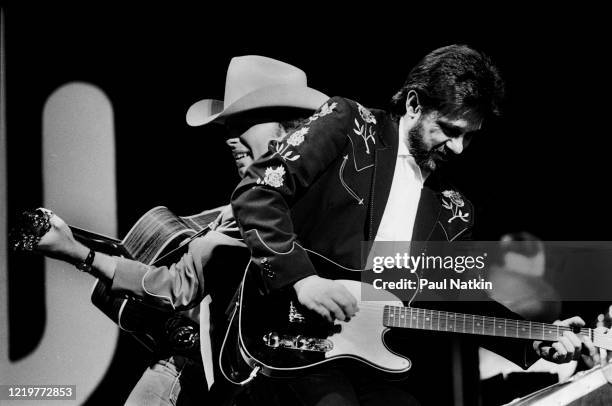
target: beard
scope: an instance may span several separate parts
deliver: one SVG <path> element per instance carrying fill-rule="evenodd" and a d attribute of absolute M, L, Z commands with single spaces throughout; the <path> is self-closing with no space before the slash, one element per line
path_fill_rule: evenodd
<path fill-rule="evenodd" d="M 408 131 L 408 140 L 409 152 L 414 158 L 418 166 L 422 169 L 428 171 L 434 171 L 439 166 L 440 162 L 436 158 L 442 153 L 437 151 L 441 148 L 440 147 L 444 148 L 443 144 L 429 149 L 424 141 L 424 131 L 421 117 L 413 127 Z"/>

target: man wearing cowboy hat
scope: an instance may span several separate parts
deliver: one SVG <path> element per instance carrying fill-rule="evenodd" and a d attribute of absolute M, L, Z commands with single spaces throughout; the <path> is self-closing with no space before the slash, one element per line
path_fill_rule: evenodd
<path fill-rule="evenodd" d="M 269 141 L 283 136 L 328 99 L 326 95 L 307 86 L 306 73 L 292 65 L 267 57 L 251 55 L 233 58 L 229 64 L 223 101 L 208 99 L 202 100 L 189 107 L 186 118 L 190 126 L 203 126 L 214 122 L 225 125 L 228 132 L 227 144 L 231 148 L 240 176 L 243 176 L 250 163 L 265 152 Z M 210 292 L 216 301 L 216 293 L 225 301 L 224 293 L 235 290 L 236 286 L 205 287 L 205 272 L 216 251 L 224 247 L 243 247 L 229 204 L 213 210 L 221 213 L 211 225 L 211 232 L 190 242 L 187 253 L 177 263 L 170 266 L 154 267 L 132 260 L 110 256 L 90 250 L 75 240 L 65 222 L 54 214 L 51 218 L 51 229 L 40 241 L 36 250 L 74 264 L 82 263 L 93 252 L 93 262 L 89 263 L 92 275 L 110 282 L 111 290 L 118 294 L 126 293 L 178 311 L 194 308 Z M 180 398 L 181 404 L 201 402 L 204 395 L 200 389 L 205 385 L 197 365 L 180 357 L 171 357 L 159 361 L 147 370 L 127 400 L 127 404 L 149 404 L 155 400 L 175 404 Z M 202 342 L 204 368 L 207 376 L 212 378 L 212 359 L 210 349 Z M 207 341 L 209 320 L 201 317 L 202 341 Z M 208 302 L 204 301 L 202 307 L 203 313 L 208 315 Z M 222 313 L 228 303 L 220 303 L 216 308 Z M 236 269 L 237 277 L 243 269 Z M 208 379 L 210 387 L 213 379 Z M 222 279 L 228 279 L 227 273 Z"/>
<path fill-rule="evenodd" d="M 232 207 L 264 291 L 270 293 L 293 288 L 300 303 L 329 321 L 350 319 L 359 310 L 356 298 L 341 284 L 319 276 L 307 253 L 313 251 L 346 269 L 362 269 L 362 241 L 450 241 L 467 238 L 473 226 L 474 211 L 471 203 L 435 173 L 436 168 L 461 153 L 486 119 L 498 114 L 504 85 L 496 68 L 485 55 L 466 46 L 453 45 L 434 50 L 412 69 L 404 86 L 393 98 L 391 112 L 368 109 L 354 101 L 339 97 L 331 98 L 301 127 L 275 145 L 268 154 L 253 163 L 232 196 Z M 313 373 L 275 383 L 274 388 L 284 404 L 317 405 L 414 404 L 408 395 L 366 371 L 332 365 Z M 427 336 L 425 351 L 414 351 L 415 343 L 409 345 L 413 352 L 412 379 L 407 382 L 415 394 L 421 389 L 420 400 L 442 405 L 452 402 L 451 390 L 427 392 L 433 383 L 418 375 L 426 365 L 448 366 L 451 345 L 447 337 Z M 580 353 L 581 341 L 570 332 L 552 345 L 556 351 L 541 351 L 557 362 L 567 362 Z M 498 342 L 486 346 L 526 367 L 526 356 L 534 352 L 521 344 Z M 479 302 L 491 314 L 514 319 L 521 318 L 495 303 Z M 569 319 L 564 325 L 585 325 L 581 320 Z M 450 374 L 452 368 L 442 368 L 437 374 Z M 462 305 L 458 302 L 452 302 L 453 312 Z"/>

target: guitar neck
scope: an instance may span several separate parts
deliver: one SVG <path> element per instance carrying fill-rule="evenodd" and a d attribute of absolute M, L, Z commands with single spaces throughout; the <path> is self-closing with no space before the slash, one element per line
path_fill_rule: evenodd
<path fill-rule="evenodd" d="M 129 258 L 131 257 L 123 245 L 121 241 L 114 238 L 95 233 L 90 231 L 71 226 L 69 226 L 76 240 L 80 242 L 87 247 L 100 252 L 111 255 L 123 256 Z"/>
<path fill-rule="evenodd" d="M 566 331 L 573 331 L 573 328 L 550 324 L 485 316 L 416 308 L 385 305 L 383 313 L 383 323 L 386 327 L 405 328 L 458 333 L 526 339 L 532 340 L 555 341 Z M 593 330 L 589 328 L 582 328 L 578 334 L 594 339 Z"/>

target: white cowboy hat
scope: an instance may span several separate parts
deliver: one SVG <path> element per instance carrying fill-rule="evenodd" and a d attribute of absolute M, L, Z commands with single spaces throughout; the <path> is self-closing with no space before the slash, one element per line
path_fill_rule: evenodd
<path fill-rule="evenodd" d="M 209 99 L 199 100 L 188 109 L 186 117 L 187 123 L 191 126 L 199 126 L 212 122 L 223 123 L 227 117 L 237 113 L 264 107 L 289 107 L 316 110 L 330 97 L 314 89 L 307 87 L 307 81 L 306 74 L 300 69 L 291 65 L 271 58 L 253 55 L 232 58 L 227 71 L 224 101 Z"/>

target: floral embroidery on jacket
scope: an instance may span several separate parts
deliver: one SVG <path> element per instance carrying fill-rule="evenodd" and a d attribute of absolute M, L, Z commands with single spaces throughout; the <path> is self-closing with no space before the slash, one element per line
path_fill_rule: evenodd
<path fill-rule="evenodd" d="M 309 129 L 308 127 L 304 127 L 290 134 L 287 140 L 287 144 L 288 144 L 295 147 L 295 146 L 299 146 L 304 140 L 304 135 L 308 134 Z"/>
<path fill-rule="evenodd" d="M 274 168 L 270 167 L 266 168 L 263 181 L 261 178 L 256 179 L 258 184 L 265 184 L 277 188 L 283 186 L 284 182 L 285 169 L 281 166 Z"/>
<path fill-rule="evenodd" d="M 362 106 L 358 103 L 356 103 L 358 107 L 359 113 L 361 117 L 365 122 L 362 126 L 357 119 L 354 120 L 356 128 L 353 129 L 354 132 L 360 136 L 361 136 L 364 141 L 366 149 L 366 153 L 370 155 L 370 148 L 368 143 L 371 139 L 374 145 L 376 143 L 375 136 L 376 132 L 372 130 L 371 124 L 376 124 L 376 120 L 373 114 L 367 109 Z"/>
<path fill-rule="evenodd" d="M 337 102 L 334 102 L 330 104 L 326 103 L 322 105 L 320 109 L 311 116 L 307 124 L 310 124 L 318 119 L 318 118 L 323 117 L 333 112 L 337 106 Z"/>
<path fill-rule="evenodd" d="M 278 142 L 275 148 L 275 152 L 284 160 L 294 161 L 300 158 L 300 155 L 293 155 L 293 151 L 289 150 L 289 146 L 296 147 L 303 143 L 305 139 L 305 135 L 308 133 L 309 129 L 308 125 L 320 118 L 330 114 L 334 111 L 337 105 L 337 101 L 330 104 L 326 103 L 314 114 L 309 118 L 307 123 L 301 128 L 288 135 L 287 137 L 282 140 L 287 142 L 286 143 Z"/>
<path fill-rule="evenodd" d="M 303 127 L 289 135 L 286 139 L 286 144 L 281 143 L 283 142 L 278 142 L 275 147 L 275 153 L 277 154 L 284 160 L 294 161 L 300 158 L 299 154 L 293 156 L 293 151 L 289 150 L 290 146 L 296 147 L 303 143 L 305 139 L 305 135 L 308 133 L 309 129 L 308 127 Z"/>
<path fill-rule="evenodd" d="M 452 217 L 447 221 L 450 223 L 457 218 L 465 222 L 468 222 L 468 218 L 470 213 L 462 213 L 464 212 L 460 209 L 466 205 L 462 197 L 458 192 L 450 190 L 446 190 L 442 192 L 442 196 L 450 200 L 442 199 L 442 207 L 443 207 L 451 211 Z"/>
<path fill-rule="evenodd" d="M 361 117 L 366 123 L 376 124 L 377 123 L 375 118 L 373 114 L 367 109 L 358 103 L 356 103 Z"/>
<path fill-rule="evenodd" d="M 309 130 L 308 125 L 320 118 L 330 114 L 334 111 L 337 106 L 337 101 L 330 104 L 326 103 L 313 115 L 309 119 L 307 123 L 303 125 L 303 127 L 289 134 L 277 142 L 275 148 L 275 153 L 279 155 L 284 161 L 295 161 L 302 156 L 298 154 L 293 156 L 294 152 L 290 150 L 290 147 L 296 147 L 300 145 L 304 142 L 306 133 L 307 135 Z"/>

